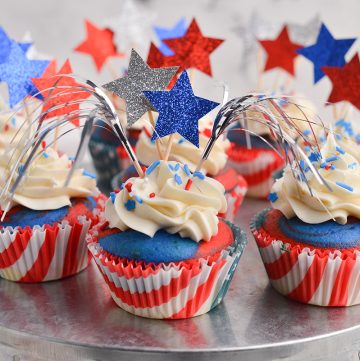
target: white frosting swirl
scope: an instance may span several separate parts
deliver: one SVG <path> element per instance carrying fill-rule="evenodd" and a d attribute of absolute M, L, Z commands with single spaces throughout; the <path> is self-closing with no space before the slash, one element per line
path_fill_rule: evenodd
<path fill-rule="evenodd" d="M 313 193 L 312 197 L 309 191 L 306 182 L 295 179 L 289 166 L 285 169 L 284 176 L 275 183 L 272 190 L 273 207 L 280 210 L 287 218 L 296 216 L 307 223 L 314 224 L 321 223 L 333 219 L 342 224 L 346 224 L 348 216 L 353 216 L 360 219 L 360 171 L 359 164 L 356 159 L 337 144 L 333 135 L 329 133 L 326 142 L 321 150 L 321 159 L 313 163 L 332 190 L 331 192 L 325 185 L 320 184 L 310 171 L 305 172 L 308 183 Z"/>
<path fill-rule="evenodd" d="M 71 162 L 66 154 L 59 156 L 55 150 L 48 148 L 46 151 L 34 160 L 28 169 L 20 185 L 16 190 L 11 206 L 18 204 L 34 210 L 49 210 L 61 208 L 61 207 L 71 205 L 70 199 L 73 197 L 85 197 L 97 194 L 96 182 L 94 178 L 88 173 L 80 169 L 75 171 L 70 183 L 67 187 L 63 187 L 68 174 Z M 13 148 L 9 148 L 0 155 L 0 187 L 3 188 L 11 170 L 13 169 L 16 156 L 12 157 L 14 153 Z M 7 199 L 0 199 L 0 207 L 4 210 L 7 204 Z"/>
<path fill-rule="evenodd" d="M 173 142 L 169 159 L 188 165 L 191 171 L 194 171 L 199 163 L 204 149 L 209 139 L 209 135 L 204 134 L 205 131 L 210 131 L 212 127 L 211 121 L 205 117 L 199 124 L 199 149 L 176 133 L 173 138 Z M 225 167 L 227 160 L 227 156 L 226 152 L 230 145 L 230 143 L 225 137 L 220 137 L 215 144 L 208 158 L 203 164 L 202 171 L 211 176 L 215 176 Z M 136 145 L 136 151 L 139 161 L 146 165 L 150 165 L 158 159 L 158 156 L 155 143 L 150 140 L 149 134 L 153 134 L 148 125 L 145 131 L 143 130 Z M 165 151 L 169 136 L 162 138 L 161 148 L 164 153 Z"/>
<path fill-rule="evenodd" d="M 118 194 L 113 194 L 108 201 L 105 208 L 105 215 L 109 222 L 110 226 L 124 231 L 130 228 L 152 237 L 158 230 L 163 229 L 172 234 L 179 233 L 181 237 L 188 237 L 197 242 L 202 240 L 209 241 L 218 231 L 218 219 L 217 214 L 225 212 L 227 206 L 224 194 L 224 187 L 218 181 L 202 175 L 203 180 L 196 176 L 192 178 L 193 182 L 189 190 L 185 190 L 185 186 L 189 178 L 188 174 L 180 163 L 172 162 L 158 161 L 148 168 L 156 167 L 144 178 L 131 178 L 125 184 L 132 184 L 130 193 L 127 185 Z M 136 206 L 133 210 L 129 205 Z"/>

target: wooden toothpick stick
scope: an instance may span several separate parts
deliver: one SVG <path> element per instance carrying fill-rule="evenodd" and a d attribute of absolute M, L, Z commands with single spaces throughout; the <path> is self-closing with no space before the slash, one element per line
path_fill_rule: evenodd
<path fill-rule="evenodd" d="M 163 160 L 164 158 L 164 156 L 161 148 L 160 139 L 156 139 L 155 142 L 158 154 L 160 160 Z M 148 112 L 148 116 L 153 129 L 155 129 L 155 121 L 153 116 L 152 111 L 149 110 Z"/>
<path fill-rule="evenodd" d="M 169 161 L 168 160 L 171 150 L 172 146 L 175 133 L 174 133 L 170 135 L 167 145 L 164 159 L 165 161 Z"/>

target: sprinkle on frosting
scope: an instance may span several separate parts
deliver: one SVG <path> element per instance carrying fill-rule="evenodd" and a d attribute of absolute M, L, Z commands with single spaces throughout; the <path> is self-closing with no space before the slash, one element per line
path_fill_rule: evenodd
<path fill-rule="evenodd" d="M 132 211 L 136 208 L 136 204 L 134 200 L 128 199 L 124 205 L 125 207 L 128 211 Z"/>
<path fill-rule="evenodd" d="M 155 161 L 152 165 L 151 165 L 147 168 L 146 173 L 146 175 L 150 175 L 159 165 L 160 164 L 160 160 Z"/>
<path fill-rule="evenodd" d="M 182 183 L 182 180 L 180 176 L 177 174 L 175 174 L 174 177 L 175 182 L 179 185 L 183 184 Z"/>
<path fill-rule="evenodd" d="M 268 197 L 269 201 L 272 203 L 276 202 L 278 200 L 278 196 L 276 192 L 270 192 L 269 196 Z"/>
<path fill-rule="evenodd" d="M 115 201 L 116 196 L 115 192 L 110 192 L 110 198 L 113 204 Z"/>
<path fill-rule="evenodd" d="M 90 172 L 85 169 L 83 171 L 83 175 L 93 179 L 96 179 L 96 175 Z"/>
<path fill-rule="evenodd" d="M 337 181 L 336 184 L 341 187 L 351 192 L 355 191 L 354 190 L 352 186 L 351 188 L 351 186 L 339 181 Z"/>
<path fill-rule="evenodd" d="M 204 180 L 205 179 L 205 175 L 201 172 L 199 171 L 195 171 L 193 174 L 194 177 L 198 177 L 200 180 Z"/>

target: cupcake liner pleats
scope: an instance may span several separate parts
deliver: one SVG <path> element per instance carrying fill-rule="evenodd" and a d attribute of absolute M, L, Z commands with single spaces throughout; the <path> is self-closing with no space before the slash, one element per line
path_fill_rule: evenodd
<path fill-rule="evenodd" d="M 96 241 L 89 243 L 89 248 L 101 273 L 110 290 L 111 296 L 118 306 L 131 313 L 142 317 L 162 319 L 179 319 L 192 317 L 206 313 L 222 301 L 247 241 L 245 235 L 237 229 L 234 244 L 217 254 L 206 259 L 200 259 L 175 263 L 156 265 L 122 259 L 112 256 L 105 252 Z"/>
<path fill-rule="evenodd" d="M 348 306 L 355 305 L 360 303 L 360 251 L 356 249 L 340 250 L 312 249 L 305 246 L 293 245 L 274 239 L 253 221 L 251 225 L 251 229 L 258 246 L 260 254 L 269 278 L 271 285 L 280 293 L 291 299 L 304 303 L 322 306 Z"/>
<path fill-rule="evenodd" d="M 284 161 L 274 150 L 268 149 L 248 149 L 245 147 L 233 145 L 228 152 L 229 159 L 228 160 L 228 166 L 233 168 L 244 177 L 248 185 L 247 195 L 251 197 L 262 198 L 266 198 L 268 195 L 274 182 L 273 177 L 273 173 L 284 167 Z"/>
<path fill-rule="evenodd" d="M 8 280 L 12 281 L 28 283 L 49 281 L 63 278 L 78 273 L 87 267 L 91 259 L 90 255 L 88 251 L 86 238 L 90 229 L 95 230 L 100 226 L 101 220 L 100 215 L 104 200 L 102 196 L 98 198 L 99 204 L 93 211 L 92 215 L 88 217 L 82 216 L 78 216 L 76 221 L 70 222 L 66 220 L 57 224 L 31 227 L 20 228 L 6 227 L 0 230 L 0 276 Z"/>
<path fill-rule="evenodd" d="M 225 192 L 225 196 L 227 203 L 227 212 L 218 215 L 224 218 L 231 222 L 233 222 L 237 214 L 247 192 L 248 188 L 246 180 L 242 176 L 238 175 L 238 184 L 231 190 Z"/>

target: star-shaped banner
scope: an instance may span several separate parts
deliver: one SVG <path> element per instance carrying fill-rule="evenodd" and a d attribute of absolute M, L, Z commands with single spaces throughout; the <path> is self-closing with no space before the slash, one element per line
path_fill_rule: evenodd
<path fill-rule="evenodd" d="M 303 45 L 304 46 L 311 44 L 315 42 L 320 30 L 321 25 L 321 21 L 319 15 L 315 15 L 315 17 L 310 20 L 305 24 L 289 23 L 288 28 L 291 39 L 295 42 Z"/>
<path fill-rule="evenodd" d="M 165 28 L 156 26 L 155 25 L 154 30 L 160 42 L 159 50 L 161 51 L 163 55 L 167 56 L 174 55 L 174 53 L 166 44 L 163 40 L 176 38 L 180 38 L 184 36 L 186 32 L 187 28 L 186 27 L 186 20 L 185 18 L 181 18 L 175 25 L 173 28 Z"/>
<path fill-rule="evenodd" d="M 346 64 L 345 56 L 348 51 L 356 39 L 357 38 L 345 39 L 335 39 L 324 24 L 322 24 L 315 44 L 296 51 L 314 63 L 314 83 L 316 83 L 325 75 L 321 68 L 327 66 L 335 66 L 340 67 Z"/>
<path fill-rule="evenodd" d="M 199 148 L 199 137 L 198 124 L 199 120 L 213 109 L 220 104 L 195 96 L 192 89 L 187 72 L 185 70 L 170 91 L 144 91 L 145 95 L 153 105 L 159 114 L 156 124 L 155 131 L 152 138 L 154 140 L 177 132 L 187 140 Z"/>
<path fill-rule="evenodd" d="M 171 56 L 164 56 L 152 43 L 151 45 L 147 62 L 151 67 L 170 66 L 179 66 L 178 74 L 187 69 L 194 68 L 199 70 L 210 76 L 212 75 L 210 60 L 209 56 L 224 40 L 214 38 L 204 37 L 195 19 L 193 19 L 185 34 L 182 38 L 169 39 L 163 40 L 171 49 L 175 54 Z"/>
<path fill-rule="evenodd" d="M 286 71 L 290 74 L 294 76 L 294 60 L 299 55 L 295 52 L 303 46 L 292 42 L 289 37 L 287 26 L 284 26 L 277 38 L 274 40 L 259 40 L 259 42 L 265 50 L 267 54 L 267 58 L 265 66 L 264 71 L 269 70 L 275 68 L 280 68 Z"/>
<path fill-rule="evenodd" d="M 31 60 L 27 58 L 23 50 L 16 42 L 11 41 L 10 52 L 5 62 L 0 63 L 0 79 L 8 84 L 9 102 L 11 108 L 21 101 L 27 96 L 36 94 L 37 90 L 31 80 L 32 77 L 40 77 L 50 62 L 46 60 Z"/>
<path fill-rule="evenodd" d="M 85 20 L 86 29 L 87 35 L 86 39 L 79 45 L 75 49 L 75 51 L 84 53 L 90 55 L 93 59 L 95 63 L 97 70 L 100 71 L 105 63 L 109 57 L 122 57 L 125 55 L 118 52 L 113 40 L 114 34 L 109 28 L 101 29 L 88 20 Z"/>
<path fill-rule="evenodd" d="M 328 99 L 328 102 L 335 103 L 341 101 L 347 101 L 351 103 L 360 110 L 360 66 L 359 55 L 357 54 L 343 67 L 323 67 L 322 69 L 329 78 L 332 83 L 332 90 Z"/>
<path fill-rule="evenodd" d="M 49 112 L 44 119 L 69 114 L 80 109 L 80 104 L 70 104 L 72 101 L 85 99 L 89 97 L 90 93 L 77 88 L 78 83 L 73 78 L 65 76 L 64 77 L 56 76 L 54 75 L 59 75 L 72 74 L 72 69 L 69 60 L 66 60 L 60 70 L 56 74 L 56 62 L 54 59 L 46 70 L 43 77 L 33 79 L 33 82 L 37 88 L 41 91 L 44 98 L 44 103 L 42 111 L 43 113 L 49 110 Z M 76 117 L 70 121 L 76 126 L 79 126 L 79 119 Z M 51 110 L 54 107 L 63 105 L 57 109 Z M 64 88 L 64 86 L 69 86 L 74 88 Z"/>
<path fill-rule="evenodd" d="M 161 68 L 151 68 L 147 65 L 136 51 L 132 49 L 128 71 L 126 76 L 115 80 L 102 86 L 113 93 L 126 100 L 127 123 L 129 127 L 131 126 L 148 111 L 154 109 L 144 95 L 144 91 L 149 90 L 153 91 L 166 89 L 167 86 L 179 67 Z"/>

